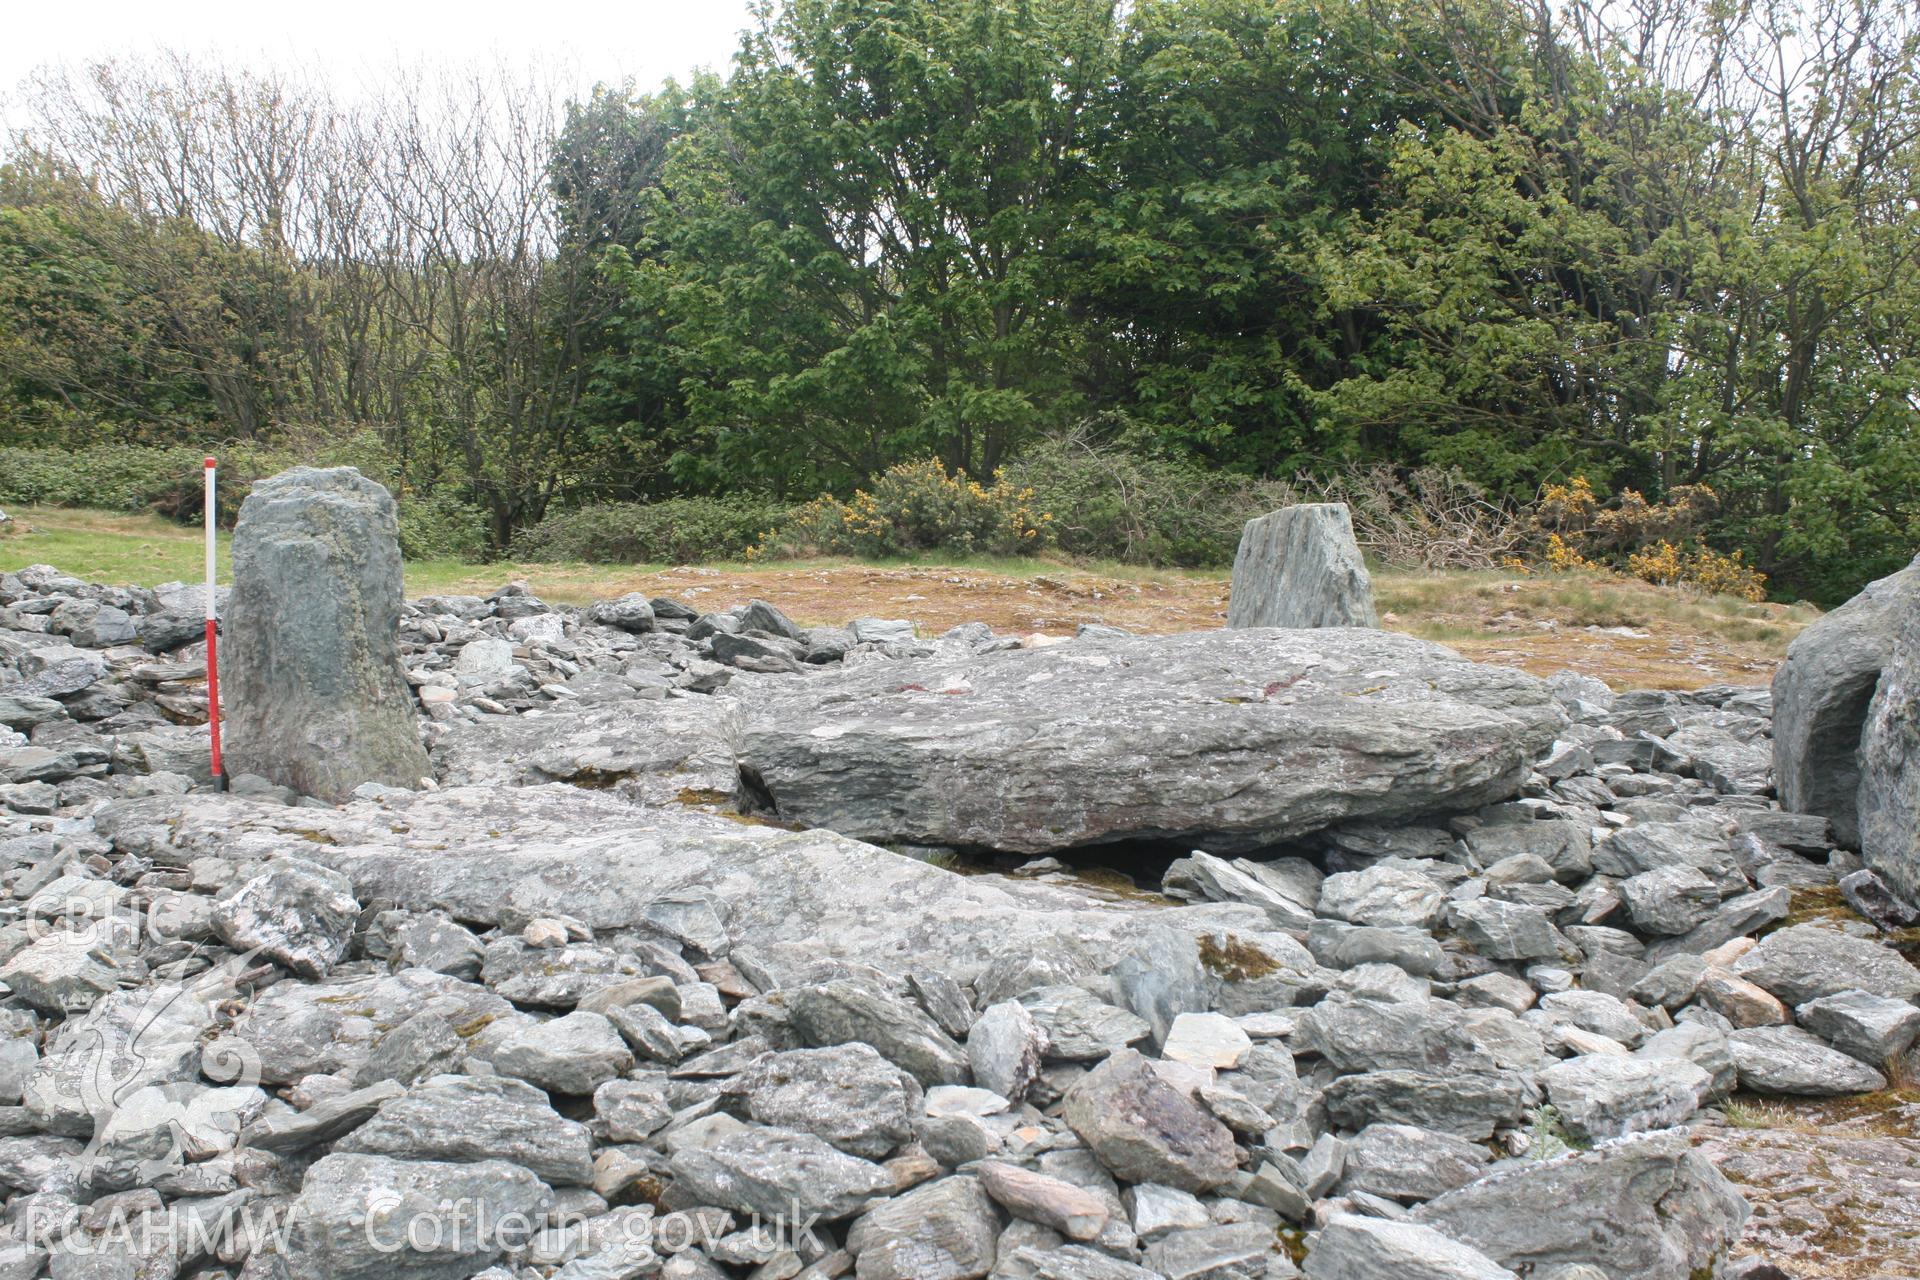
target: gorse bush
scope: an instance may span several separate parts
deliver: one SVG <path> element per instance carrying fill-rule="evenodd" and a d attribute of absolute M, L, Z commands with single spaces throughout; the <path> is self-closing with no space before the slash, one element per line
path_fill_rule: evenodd
<path fill-rule="evenodd" d="M 1664 586 L 1690 586 L 1711 594 L 1726 595 L 1756 603 L 1766 599 L 1766 577 L 1745 563 L 1740 551 L 1725 554 L 1703 547 L 1687 552 L 1667 541 L 1662 541 L 1629 555 L 1627 559 L 1627 572 L 1642 580 Z"/>
<path fill-rule="evenodd" d="M 187 481 L 199 482 L 205 452 L 187 447 L 151 448 L 128 445 L 102 445 L 76 450 L 41 447 L 0 447 L 0 501 L 51 506 L 83 506 L 121 511 L 144 511 Z"/>
<path fill-rule="evenodd" d="M 1742 551 L 1723 553 L 1703 544 L 1703 532 L 1720 509 L 1720 498 L 1709 485 L 1675 485 L 1664 503 L 1649 503 L 1638 490 L 1625 489 L 1610 503 L 1604 503 L 1583 475 L 1544 487 L 1532 515 L 1537 560 L 1551 571 L 1620 569 L 1629 575 L 1661 586 L 1684 586 L 1754 602 L 1765 600 L 1767 577 L 1745 561 Z"/>
<path fill-rule="evenodd" d="M 767 530 L 781 525 L 789 509 L 785 504 L 745 496 L 673 498 L 651 503 L 602 503 L 553 514 L 517 535 L 511 547 L 515 558 L 533 561 L 579 561 L 597 563 L 691 563 L 742 558 Z"/>
<path fill-rule="evenodd" d="M 1052 546 L 1052 514 L 1036 508 L 1034 489 L 1010 482 L 1002 472 L 986 487 L 962 474 L 950 476 L 937 460 L 929 459 L 892 466 L 845 501 L 826 495 L 795 510 L 763 539 L 754 556 L 832 554 L 887 557 L 937 549 L 957 554 L 1018 555 L 1035 553 Z"/>

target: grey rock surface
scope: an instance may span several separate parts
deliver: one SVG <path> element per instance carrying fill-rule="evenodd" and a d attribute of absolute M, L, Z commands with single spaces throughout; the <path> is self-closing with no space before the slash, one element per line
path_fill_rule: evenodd
<path fill-rule="evenodd" d="M 350 468 L 296 469 L 258 483 L 242 506 L 233 541 L 234 588 L 226 625 L 223 701 L 227 722 L 225 743 L 232 771 L 256 773 L 308 795 L 338 802 L 367 781 L 414 788 L 430 773 L 396 645 L 402 590 L 396 507 L 388 491 Z"/>
<path fill-rule="evenodd" d="M 1476 1248 L 1502 1266 L 1542 1269 L 1552 1265 L 1592 1264 L 1618 1280 L 1676 1280 L 1705 1272 L 1738 1240 L 1749 1208 L 1725 1177 L 1703 1156 L 1692 1151 L 1685 1130 L 1666 1130 L 1602 1144 L 1592 1150 L 1498 1172 L 1418 1207 L 1411 1219 Z"/>
<path fill-rule="evenodd" d="M 1828 1045 L 1817 1036 L 1796 1026 L 1772 1026 L 1735 1030 L 1728 1037 L 1742 1088 L 1756 1093 L 1813 1096 L 1828 1096 L 1877 1091 L 1886 1087 L 1886 1079 L 1879 1071 Z"/>
<path fill-rule="evenodd" d="M 1490 1158 L 1484 1147 L 1454 1136 L 1409 1125 L 1385 1123 L 1370 1125 L 1347 1142 L 1343 1191 L 1357 1191 L 1405 1202 L 1423 1201 L 1465 1185 L 1481 1175 Z"/>
<path fill-rule="evenodd" d="M 1421 1224 L 1344 1214 L 1336 1216 L 1315 1236 L 1303 1271 L 1308 1280 L 1467 1280 L 1514 1280 L 1514 1273 L 1476 1250 Z"/>
<path fill-rule="evenodd" d="M 1543 683 L 1520 673 L 1477 666 L 1436 645 L 1368 630 L 1252 630 L 1101 640 L 949 660 L 864 665 L 781 686 L 744 708 L 736 754 L 749 785 L 779 816 L 866 839 L 1041 852 L 1127 838 L 1191 839 L 1223 851 L 1252 848 L 1349 819 L 1394 820 L 1512 796 L 1528 760 L 1547 746 L 1563 717 Z"/>
<path fill-rule="evenodd" d="M 1859 990 L 1887 998 L 1910 1000 L 1920 995 L 1920 971 L 1889 946 L 1818 924 L 1801 924 L 1774 931 L 1734 963 L 1734 972 L 1794 1006 L 1844 991 Z"/>
<path fill-rule="evenodd" d="M 1378 627 L 1378 618 L 1372 601 L 1371 582 L 1354 535 L 1349 509 L 1343 502 L 1293 505 L 1249 521 L 1243 530 L 1234 561 L 1227 624 L 1233 628 L 1260 627 L 1316 628 L 1329 627 Z"/>
<path fill-rule="evenodd" d="M 921 1096 L 916 1082 L 869 1045 L 856 1042 L 818 1049 L 802 1049 L 766 1055 L 738 1076 L 732 1089 L 743 1096 L 749 1115 L 760 1124 L 810 1133 L 851 1154 L 874 1160 L 885 1158 L 912 1135 L 912 1118 Z"/>
<path fill-rule="evenodd" d="M 1603 1053 L 1584 1055 L 1557 1063 L 1540 1074 L 1541 1084 L 1568 1131 L 1579 1140 L 1591 1142 L 1684 1124 L 1691 1118 L 1710 1092 L 1712 1075 L 1689 1059 L 1674 1057 L 1626 1057 Z"/>
<path fill-rule="evenodd" d="M 345 875 L 298 857 L 283 857 L 215 901 L 211 917 L 212 929 L 234 950 L 255 951 L 307 978 L 323 978 L 345 953 L 360 910 Z"/>
<path fill-rule="evenodd" d="M 1909 1000 L 1893 999 L 1851 989 L 1801 1004 L 1795 1012 L 1799 1024 L 1869 1066 L 1878 1067 L 1907 1052 L 1920 1037 L 1920 1009 Z"/>
<path fill-rule="evenodd" d="M 994 1268 L 1001 1222 L 993 1204 L 977 1178 L 960 1176 L 941 1179 L 883 1203 L 854 1223 L 847 1235 L 847 1248 L 855 1255 L 857 1280 L 978 1280 Z"/>
<path fill-rule="evenodd" d="M 1906 568 L 1871 584 L 1841 607 L 1815 621 L 1794 640 L 1772 683 L 1774 766 L 1781 803 L 1792 811 L 1822 815 L 1832 820 L 1834 837 L 1845 847 L 1859 847 L 1858 796 L 1861 780 L 1860 755 L 1869 708 L 1907 617 L 1920 612 L 1920 558 Z"/>
<path fill-rule="evenodd" d="M 554 1185 L 586 1185 L 592 1178 L 590 1139 L 584 1126 L 559 1116 L 541 1090 L 518 1080 L 447 1075 L 432 1078 L 383 1103 L 376 1114 L 346 1135 L 335 1147 L 340 1151 L 437 1162 L 478 1162 L 500 1158 L 531 1170 L 544 1181 Z"/>
<path fill-rule="evenodd" d="M 374 1155 L 334 1154 L 317 1161 L 307 1173 L 291 1214 L 291 1233 L 282 1260 L 289 1280 L 466 1280 L 506 1252 L 497 1234 L 486 1231 L 482 1219 L 496 1225 L 510 1216 L 529 1221 L 545 1213 L 553 1203 L 553 1192 L 527 1170 L 499 1160 L 465 1164 L 402 1161 Z M 429 1251 L 409 1244 L 409 1224 L 420 1226 L 412 1240 L 437 1242 Z"/>
<path fill-rule="evenodd" d="M 604 1014 L 576 1010 L 552 1021 L 531 1024 L 510 1035 L 492 1054 L 493 1067 L 503 1075 L 527 1081 L 550 1094 L 589 1096 L 602 1084 L 621 1075 L 633 1066 L 635 1057 L 610 1020 Z"/>
<path fill-rule="evenodd" d="M 698 1203 L 795 1222 L 816 1214 L 830 1222 L 858 1213 L 870 1199 L 888 1194 L 892 1180 L 881 1166 L 840 1151 L 814 1135 L 767 1127 L 752 1127 L 704 1146 L 685 1146 L 673 1155 L 670 1167 L 676 1183 Z"/>
<path fill-rule="evenodd" d="M 1237 1163 L 1232 1135 L 1226 1127 L 1160 1077 L 1140 1054 L 1122 1049 L 1075 1083 L 1066 1096 L 1065 1120 L 1107 1168 L 1117 1176 L 1132 1182 L 1151 1182 L 1197 1193 L 1217 1186 L 1234 1173 Z"/>
<path fill-rule="evenodd" d="M 1897 641 L 1867 711 L 1859 755 L 1860 768 L 1856 799 L 1861 857 L 1912 907 L 1920 907 L 1920 561 L 1902 572 L 1911 579 L 1902 605 Z"/>

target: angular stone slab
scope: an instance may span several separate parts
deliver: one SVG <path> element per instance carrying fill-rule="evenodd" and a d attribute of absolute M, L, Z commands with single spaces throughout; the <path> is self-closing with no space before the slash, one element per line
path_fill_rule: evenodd
<path fill-rule="evenodd" d="M 1378 627 L 1369 576 L 1353 532 L 1349 509 L 1343 502 L 1294 505 L 1251 520 L 1245 525 L 1233 565 L 1228 620 L 1229 628 L 1266 627 Z"/>
<path fill-rule="evenodd" d="M 898 974 L 929 965 L 968 982 L 999 956 L 1043 949 L 1071 955 L 1083 972 L 1106 972 L 1132 947 L 1141 926 L 1140 907 L 1096 898 L 1069 886 L 958 874 L 826 831 L 791 832 L 685 809 L 639 807 L 607 793 L 551 784 L 531 787 L 463 787 L 329 809 L 293 808 L 209 793 L 113 802 L 96 819 L 120 847 L 177 867 L 201 856 L 248 860 L 294 845 L 307 858 L 345 873 L 362 901 L 385 900 L 412 912 L 437 911 L 477 927 L 559 913 L 576 917 L 597 932 L 649 927 L 649 909 L 659 900 L 698 891 L 717 904 L 737 958 L 744 947 L 776 971 L 798 975 L 822 958 L 854 959 Z M 1154 908 L 1153 922 L 1188 934 L 1222 929 L 1253 942 L 1273 935 L 1266 911 L 1242 903 Z"/>
<path fill-rule="evenodd" d="M 1513 796 L 1528 762 L 1546 747 L 1564 720 L 1545 683 L 1519 672 L 1471 663 L 1444 647 L 1394 634 L 1359 629 L 1251 630 L 1077 641 L 1049 648 L 859 666 L 769 689 L 742 710 L 737 749 L 743 779 L 781 818 L 875 842 L 905 841 L 1036 853 L 1125 839 L 1191 840 L 1220 851 L 1253 849 L 1350 819 L 1388 822 L 1485 804 Z"/>
<path fill-rule="evenodd" d="M 524 785 L 563 780 L 584 787 L 619 786 L 634 798 L 664 804 L 691 794 L 704 801 L 730 798 L 738 782 L 727 726 L 733 711 L 730 703 L 716 698 L 649 701 L 637 699 L 584 707 L 563 705 L 536 715 L 494 716 L 454 726 L 434 747 L 431 757 L 443 785 Z"/>
<path fill-rule="evenodd" d="M 1735 1187 L 1703 1156 L 1691 1150 L 1687 1130 L 1671 1129 L 1600 1144 L 1591 1150 L 1510 1168 L 1434 1199 L 1414 1210 L 1410 1219 L 1475 1248 L 1505 1267 L 1529 1266 L 1540 1273 L 1556 1265 L 1593 1264 L 1617 1280 L 1669 1280 L 1710 1274 L 1740 1236 L 1750 1209 Z"/>

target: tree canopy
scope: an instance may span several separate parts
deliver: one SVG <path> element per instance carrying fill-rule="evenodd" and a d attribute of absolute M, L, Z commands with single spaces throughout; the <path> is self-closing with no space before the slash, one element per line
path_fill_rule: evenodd
<path fill-rule="evenodd" d="M 498 76 L 398 81 L 374 102 L 345 105 L 289 76 L 168 59 L 43 74 L 0 177 L 0 443 L 377 434 L 410 484 L 450 486 L 487 512 L 498 543 L 557 504 L 721 492 L 805 500 L 925 456 L 983 479 L 1042 437 L 1095 421 L 1142 446 L 1255 478 L 1375 464 L 1450 467 L 1511 498 L 1582 475 L 1603 493 L 1714 493 L 1713 545 L 1742 552 L 1783 591 L 1833 600 L 1908 560 L 1920 542 L 1920 17 L 1899 0 L 763 0 L 728 73 L 558 105 L 539 85 Z"/>

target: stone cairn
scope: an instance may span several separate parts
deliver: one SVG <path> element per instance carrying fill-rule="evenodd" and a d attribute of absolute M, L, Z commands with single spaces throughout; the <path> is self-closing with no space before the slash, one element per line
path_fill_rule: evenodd
<path fill-rule="evenodd" d="M 1672 1280 L 1787 1276 L 1809 1247 L 1881 1274 L 1915 1274 L 1911 1137 L 1733 1124 L 1733 1092 L 1787 1100 L 1883 1090 L 1920 1035 L 1920 973 L 1898 949 L 1900 904 L 1821 813 L 1785 813 L 1771 793 L 1809 763 L 1851 771 L 1858 838 L 1892 885 L 1911 867 L 1920 597 L 1898 576 L 1869 590 L 1894 612 L 1844 707 L 1809 724 L 1795 673 L 1854 643 L 1859 607 L 1808 630 L 1778 687 L 1622 692 L 1572 672 L 1541 680 L 1386 631 L 1237 630 L 1149 638 L 1090 627 L 1069 643 L 1033 648 L 975 622 L 926 638 L 898 619 L 804 627 L 761 600 L 722 613 L 635 595 L 571 610 L 516 588 L 400 603 L 391 499 L 353 472 L 301 472 L 266 483 L 243 512 L 237 588 L 225 606 L 243 715 L 265 708 L 250 769 L 297 757 L 302 772 L 208 787 L 201 601 L 191 587 L 101 587 L 38 565 L 0 580 L 0 1276 L 357 1280 Z M 1134 891 L 1070 873 L 1065 859 L 1124 862 L 1145 841 L 1184 855 Z M 424 739 L 437 788 L 351 785 L 419 777 Z M 929 850 L 975 863 L 965 876 L 923 860 Z M 1817 1231 L 1844 1195 L 1847 1231 Z"/>

